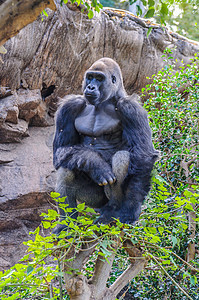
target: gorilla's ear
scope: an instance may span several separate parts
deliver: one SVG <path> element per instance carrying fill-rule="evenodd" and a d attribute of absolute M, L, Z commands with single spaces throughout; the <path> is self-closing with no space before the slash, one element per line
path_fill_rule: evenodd
<path fill-rule="evenodd" d="M 113 85 L 116 81 L 116 77 L 113 75 L 111 76 L 112 80 Z"/>

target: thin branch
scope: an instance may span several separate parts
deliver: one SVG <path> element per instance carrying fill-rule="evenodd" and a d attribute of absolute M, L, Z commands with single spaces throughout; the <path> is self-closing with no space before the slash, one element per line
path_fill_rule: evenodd
<path fill-rule="evenodd" d="M 151 258 L 157 263 L 162 270 L 173 283 L 182 291 L 184 295 L 187 295 L 185 296 L 189 298 L 187 299 L 193 300 L 193 298 L 191 298 L 179 284 L 173 279 L 165 269 L 157 260 L 152 254 L 148 253 Z"/>
<path fill-rule="evenodd" d="M 59 274 L 59 282 L 60 296 L 60 300 L 63 300 L 63 289 L 62 282 L 62 278 Z M 58 269 L 60 273 L 61 271 L 61 264 L 59 258 L 58 260 Z"/>
<path fill-rule="evenodd" d="M 199 269 L 194 268 L 193 266 L 186 261 L 184 260 L 174 252 L 168 249 L 168 247 L 165 247 L 163 248 L 155 244 L 149 243 L 151 242 L 143 241 L 151 247 L 159 249 L 164 252 L 165 252 L 164 250 L 165 248 L 168 252 L 169 250 L 169 253 L 175 256 L 185 264 L 192 270 L 198 273 L 199 273 Z"/>
<path fill-rule="evenodd" d="M 145 268 L 146 260 L 139 260 L 141 261 L 136 261 L 135 263 L 130 265 L 117 279 L 111 286 L 108 290 L 114 296 L 112 297 L 116 297 L 119 292 L 121 291 L 124 286 L 128 284 L 128 282 L 138 275 L 138 273 L 139 273 Z M 112 298 L 114 299 L 116 298 Z"/>
<path fill-rule="evenodd" d="M 199 269 L 197 269 L 190 264 L 186 261 L 184 260 L 175 253 L 173 252 L 170 253 L 173 254 L 175 256 L 190 268 L 191 270 L 196 272 L 199 273 Z"/>

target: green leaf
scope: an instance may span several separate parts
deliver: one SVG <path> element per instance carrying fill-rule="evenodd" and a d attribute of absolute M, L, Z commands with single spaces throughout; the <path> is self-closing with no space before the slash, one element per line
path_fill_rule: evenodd
<path fill-rule="evenodd" d="M 147 227 L 148 231 L 153 234 L 156 234 L 157 231 L 155 227 Z"/>
<path fill-rule="evenodd" d="M 163 215 L 162 213 L 162 218 L 163 218 L 167 220 L 169 219 L 170 215 L 170 213 L 164 213 Z"/>
<path fill-rule="evenodd" d="M 67 196 L 65 197 L 61 197 L 60 199 L 60 197 L 57 199 L 55 200 L 59 203 L 64 203 L 66 200 Z M 64 204 L 67 206 L 68 206 L 68 204 Z"/>
<path fill-rule="evenodd" d="M 194 210 L 191 204 L 187 203 L 189 204 L 186 204 L 185 208 L 190 211 L 194 211 Z"/>
<path fill-rule="evenodd" d="M 190 275 L 187 271 L 183 273 L 183 279 L 189 276 L 190 276 Z"/>
<path fill-rule="evenodd" d="M 84 210 L 85 208 L 85 203 L 81 203 L 77 205 L 77 210 L 80 211 Z"/>
<path fill-rule="evenodd" d="M 163 259 L 162 264 L 166 264 L 164 265 L 168 264 L 171 264 L 170 260 L 164 260 Z"/>
<path fill-rule="evenodd" d="M 42 221 L 43 226 L 46 230 L 47 229 L 51 226 L 51 223 L 46 221 Z"/>
<path fill-rule="evenodd" d="M 184 191 L 184 196 L 187 197 L 189 197 L 193 195 L 193 193 L 187 190 Z"/>
<path fill-rule="evenodd" d="M 152 30 L 152 27 L 149 27 L 147 31 L 147 38 L 148 38 Z"/>
<path fill-rule="evenodd" d="M 131 5 L 137 1 L 138 0 L 129 0 L 129 4 Z"/>
<path fill-rule="evenodd" d="M 93 208 L 87 207 L 85 211 L 89 213 L 96 214 L 95 210 Z"/>
<path fill-rule="evenodd" d="M 53 210 L 54 209 L 49 209 L 48 212 L 48 217 L 50 217 L 54 218 L 58 217 L 58 215 L 57 211 Z"/>
<path fill-rule="evenodd" d="M 190 281 L 192 285 L 196 285 L 197 284 L 197 280 L 196 276 L 190 276 Z"/>
<path fill-rule="evenodd" d="M 57 198 L 61 195 L 60 194 L 55 192 L 51 192 L 51 197 L 53 198 Z"/>
<path fill-rule="evenodd" d="M 160 238 L 157 236 L 153 236 L 151 240 L 149 241 L 152 243 L 154 243 L 161 242 Z"/>
<path fill-rule="evenodd" d="M 171 236 L 171 238 L 173 245 L 172 247 L 174 248 L 178 241 L 176 237 L 175 236 Z"/>
<path fill-rule="evenodd" d="M 164 227 L 160 227 L 162 226 L 158 227 L 158 230 L 160 233 L 162 235 L 164 231 Z"/>
<path fill-rule="evenodd" d="M 48 15 L 46 11 L 44 10 L 42 11 L 45 16 L 48 17 Z"/>
<path fill-rule="evenodd" d="M 89 10 L 88 15 L 89 20 L 90 19 L 93 18 L 94 14 L 92 10 Z"/>
<path fill-rule="evenodd" d="M 162 3 L 161 10 L 160 11 L 163 15 L 167 15 L 168 13 L 168 7 L 166 3 Z"/>
<path fill-rule="evenodd" d="M 142 10 L 140 6 L 141 5 L 136 5 L 137 15 L 137 16 L 141 16 L 142 14 Z"/>
<path fill-rule="evenodd" d="M 153 7 L 155 5 L 155 1 L 153 0 L 148 0 L 148 5 L 149 7 Z"/>
<path fill-rule="evenodd" d="M 0 53 L 2 54 L 6 54 L 7 52 L 7 51 L 2 44 L 0 47 Z"/>
<path fill-rule="evenodd" d="M 186 224 L 182 223 L 181 225 L 184 230 L 186 230 L 188 227 Z"/>
<path fill-rule="evenodd" d="M 145 18 L 150 18 L 154 16 L 155 9 L 154 8 L 150 8 L 147 13 L 146 12 Z"/>
<path fill-rule="evenodd" d="M 27 275 L 29 275 L 34 269 L 30 264 L 27 269 Z"/>

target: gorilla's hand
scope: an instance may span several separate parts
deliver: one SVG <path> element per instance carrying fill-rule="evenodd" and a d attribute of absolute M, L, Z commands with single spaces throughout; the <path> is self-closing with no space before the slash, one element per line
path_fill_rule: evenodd
<path fill-rule="evenodd" d="M 116 180 L 115 176 L 112 171 L 111 167 L 99 154 L 92 150 L 84 148 L 83 151 L 80 147 L 77 155 L 76 156 L 77 146 L 74 147 L 75 152 L 72 157 L 68 163 L 68 168 L 72 170 L 73 169 L 77 169 L 77 170 L 86 172 L 92 179 L 93 181 L 102 186 L 102 185 L 113 184 Z"/>
<path fill-rule="evenodd" d="M 93 181 L 100 185 L 113 184 L 116 180 L 116 178 L 112 171 L 111 166 L 97 153 L 91 149 L 87 147 L 77 146 L 71 147 L 62 147 L 58 149 L 56 153 L 57 157 L 57 161 L 61 161 L 63 167 L 72 170 L 77 170 L 82 171 L 86 173 L 90 176 Z"/>
<path fill-rule="evenodd" d="M 90 170 L 89 174 L 90 176 L 93 180 L 95 182 L 99 185 L 102 186 L 104 186 L 108 184 L 113 184 L 116 180 L 116 178 L 111 169 L 109 165 L 108 165 L 105 161 L 103 166 L 98 166 L 96 170 L 95 166 L 92 170 Z"/>

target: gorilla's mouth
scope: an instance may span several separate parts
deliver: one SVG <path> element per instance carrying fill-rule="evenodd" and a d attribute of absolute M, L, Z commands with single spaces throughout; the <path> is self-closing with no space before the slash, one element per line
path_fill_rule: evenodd
<path fill-rule="evenodd" d="M 86 97 L 95 99 L 98 98 L 98 97 L 97 93 L 93 92 L 87 92 L 85 93 L 85 97 Z"/>
<path fill-rule="evenodd" d="M 86 92 L 85 95 L 86 98 L 89 102 L 90 103 L 93 105 L 96 105 L 98 102 L 99 97 L 98 94 L 94 93 Z"/>

